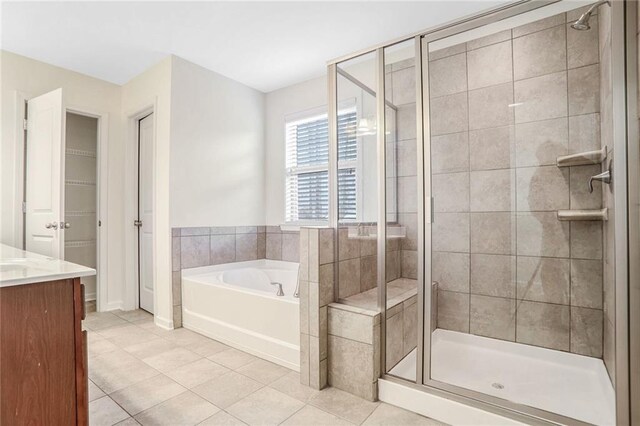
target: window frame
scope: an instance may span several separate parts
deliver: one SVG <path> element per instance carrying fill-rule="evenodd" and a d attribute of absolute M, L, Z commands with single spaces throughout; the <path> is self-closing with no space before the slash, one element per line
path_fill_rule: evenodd
<path fill-rule="evenodd" d="M 289 167 L 287 163 L 289 155 L 288 151 L 290 144 L 288 139 L 289 131 L 289 126 L 302 124 L 306 122 L 312 122 L 323 118 L 329 120 L 327 107 L 323 106 L 303 111 L 285 116 L 284 124 L 285 140 L 285 178 L 284 187 L 285 191 L 284 198 L 284 226 L 289 226 L 293 227 L 302 226 L 328 226 L 329 222 L 329 218 L 316 220 L 310 219 L 305 219 L 289 220 L 289 206 L 288 181 L 290 177 L 308 173 L 322 172 L 327 171 L 327 179 L 329 179 L 330 162 L 328 155 L 326 162 L 321 164 L 306 165 Z M 357 218 L 361 216 L 360 175 L 359 171 L 361 167 L 361 146 L 360 137 L 356 135 L 356 159 L 338 161 L 338 171 L 345 169 L 355 169 L 356 175 L 356 219 L 347 222 L 357 222 Z M 341 103 L 343 104 L 338 110 L 338 115 L 352 112 L 356 113 L 356 123 L 360 120 L 360 115 L 355 100 Z M 327 143 L 332 142 L 329 137 Z M 328 209 L 332 207 L 329 204 Z"/>

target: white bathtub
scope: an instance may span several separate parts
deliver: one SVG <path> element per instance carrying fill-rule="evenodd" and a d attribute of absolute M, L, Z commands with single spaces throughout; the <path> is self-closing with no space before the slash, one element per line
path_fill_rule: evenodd
<path fill-rule="evenodd" d="M 182 292 L 183 326 L 234 347 L 281 365 L 299 371 L 300 349 L 299 318 L 299 299 L 294 297 L 298 276 L 298 263 L 269 260 L 258 260 L 187 269 L 182 270 Z M 270 282 L 281 282 L 285 296 L 277 296 L 277 287 Z"/>

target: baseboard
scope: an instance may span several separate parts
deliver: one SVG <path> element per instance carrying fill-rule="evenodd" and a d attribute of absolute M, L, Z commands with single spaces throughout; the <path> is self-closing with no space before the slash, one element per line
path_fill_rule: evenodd
<path fill-rule="evenodd" d="M 158 316 L 159 315 L 155 315 L 154 317 L 154 321 L 155 325 L 161 328 L 168 330 L 172 330 L 174 329 L 174 325 L 173 320 L 166 319 Z"/>
<path fill-rule="evenodd" d="M 433 394 L 388 380 L 378 379 L 378 394 L 379 400 L 445 423 L 453 425 L 485 426 L 508 425 L 524 425 L 524 423 L 489 412 L 437 395 Z"/>
<path fill-rule="evenodd" d="M 103 311 L 107 311 L 122 310 L 122 301 L 113 301 L 115 302 L 110 302 L 106 304 L 105 309 L 101 310 Z"/>

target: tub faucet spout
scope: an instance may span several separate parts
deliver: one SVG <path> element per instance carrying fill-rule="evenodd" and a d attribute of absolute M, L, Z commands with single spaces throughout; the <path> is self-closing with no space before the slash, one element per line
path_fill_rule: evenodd
<path fill-rule="evenodd" d="M 271 285 L 278 285 L 277 296 L 283 296 L 285 295 L 283 291 L 282 284 L 278 282 L 271 282 Z"/>

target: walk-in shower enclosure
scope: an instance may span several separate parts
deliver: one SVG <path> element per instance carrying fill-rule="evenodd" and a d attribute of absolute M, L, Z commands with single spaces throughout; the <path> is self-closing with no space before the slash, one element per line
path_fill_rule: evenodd
<path fill-rule="evenodd" d="M 519 418 L 568 423 L 625 424 L 629 422 L 628 206 L 627 152 L 638 144 L 627 145 L 628 117 L 638 113 L 627 102 L 629 79 L 625 80 L 626 67 L 625 29 L 634 36 L 627 48 L 635 47 L 635 5 L 628 2 L 603 2 L 586 15 L 592 3 L 560 1 L 523 1 L 330 62 L 328 67 L 330 132 L 331 222 L 336 231 L 335 301 L 381 312 L 381 377 Z"/>

